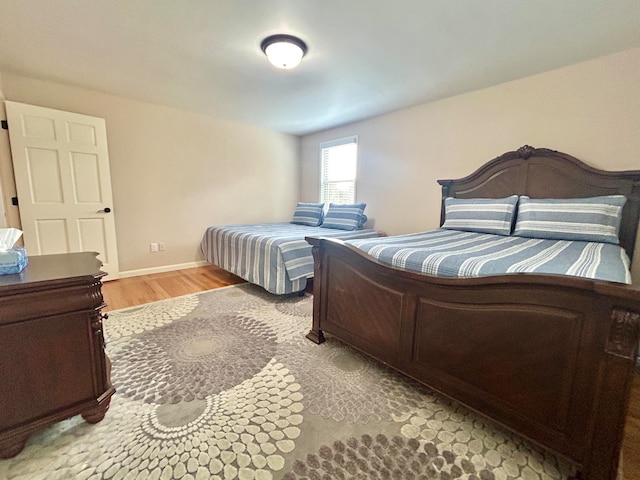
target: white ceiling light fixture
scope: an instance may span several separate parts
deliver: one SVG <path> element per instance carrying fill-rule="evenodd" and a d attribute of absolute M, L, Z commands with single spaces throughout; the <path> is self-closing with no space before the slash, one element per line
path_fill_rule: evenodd
<path fill-rule="evenodd" d="M 294 36 L 283 34 L 277 34 L 265 38 L 261 43 L 261 48 L 269 60 L 275 67 L 283 69 L 290 69 L 296 67 L 307 52 L 307 46 L 302 40 Z"/>

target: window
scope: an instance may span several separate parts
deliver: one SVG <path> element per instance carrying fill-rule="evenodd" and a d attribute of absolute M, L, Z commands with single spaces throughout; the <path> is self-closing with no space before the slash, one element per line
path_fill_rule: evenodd
<path fill-rule="evenodd" d="M 320 144 L 321 174 L 321 197 L 320 201 L 327 204 L 332 202 L 345 204 L 355 203 L 355 193 L 357 154 L 357 135 Z"/>

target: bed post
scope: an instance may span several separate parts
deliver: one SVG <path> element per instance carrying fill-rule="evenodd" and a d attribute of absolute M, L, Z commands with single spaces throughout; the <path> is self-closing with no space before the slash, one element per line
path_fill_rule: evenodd
<path fill-rule="evenodd" d="M 445 199 L 450 196 L 450 190 L 451 180 L 438 180 L 438 182 L 441 186 L 441 205 L 440 224 L 441 227 L 445 220 Z"/>
<path fill-rule="evenodd" d="M 600 384 L 593 414 L 595 429 L 588 453 L 583 466 L 582 476 L 585 480 L 616 479 L 630 391 L 635 370 L 634 366 L 640 333 L 640 314 L 622 307 L 614 307 L 611 311 L 610 318 L 609 333 L 605 348 L 600 375 Z"/>
<path fill-rule="evenodd" d="M 319 246 L 322 240 L 315 237 L 306 237 L 307 242 L 312 245 L 312 253 L 314 260 L 313 298 L 313 319 L 312 328 L 306 336 L 306 338 L 317 344 L 322 344 L 325 340 L 323 332 L 320 328 L 321 291 L 322 275 L 320 267 L 321 263 L 321 254 Z"/>

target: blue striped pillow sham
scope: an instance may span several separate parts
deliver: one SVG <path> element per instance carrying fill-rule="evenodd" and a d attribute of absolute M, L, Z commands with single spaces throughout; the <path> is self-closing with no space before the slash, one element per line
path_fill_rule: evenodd
<path fill-rule="evenodd" d="M 449 197 L 445 199 L 445 221 L 441 228 L 455 230 L 496 234 L 506 236 L 510 235 L 515 212 L 515 208 L 518 202 L 518 195 L 513 195 L 509 197 L 495 199 L 477 198 L 466 199 Z"/>
<path fill-rule="evenodd" d="M 623 206 L 626 202 L 626 197 L 622 195 L 611 195 L 598 197 L 559 199 L 531 199 L 525 195 L 520 197 L 518 215 L 513 235 L 524 237 L 561 240 L 600 242 L 604 243 L 619 244 L 619 231 Z"/>
<path fill-rule="evenodd" d="M 326 213 L 321 227 L 346 230 L 354 230 L 361 229 L 366 221 L 366 217 L 363 212 L 366 206 L 366 203 L 351 204 L 338 204 L 330 203 L 328 210 Z"/>
<path fill-rule="evenodd" d="M 310 203 L 298 202 L 291 221 L 290 223 L 308 226 L 318 226 L 321 224 L 323 217 L 323 213 L 324 203 Z"/>

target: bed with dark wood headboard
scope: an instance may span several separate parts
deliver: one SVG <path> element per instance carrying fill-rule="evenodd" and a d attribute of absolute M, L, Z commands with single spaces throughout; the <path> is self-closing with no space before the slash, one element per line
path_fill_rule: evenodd
<path fill-rule="evenodd" d="M 629 285 L 564 275 L 514 274 L 466 278 L 445 278 L 404 271 L 383 264 L 353 246 L 335 239 L 307 238 L 312 245 L 315 263 L 313 324 L 308 339 L 322 344 L 325 332 L 567 459 L 574 464 L 581 480 L 615 480 L 640 332 L 640 290 Z M 441 223 L 445 220 L 444 198 L 497 198 L 525 194 L 533 199 L 556 198 L 579 198 L 618 194 L 626 195 L 619 233 L 620 244 L 632 259 L 640 214 L 640 171 L 612 172 L 597 170 L 566 154 L 551 150 L 526 146 L 497 157 L 463 179 L 441 181 L 443 202 Z M 478 356 L 479 344 L 484 354 Z"/>

